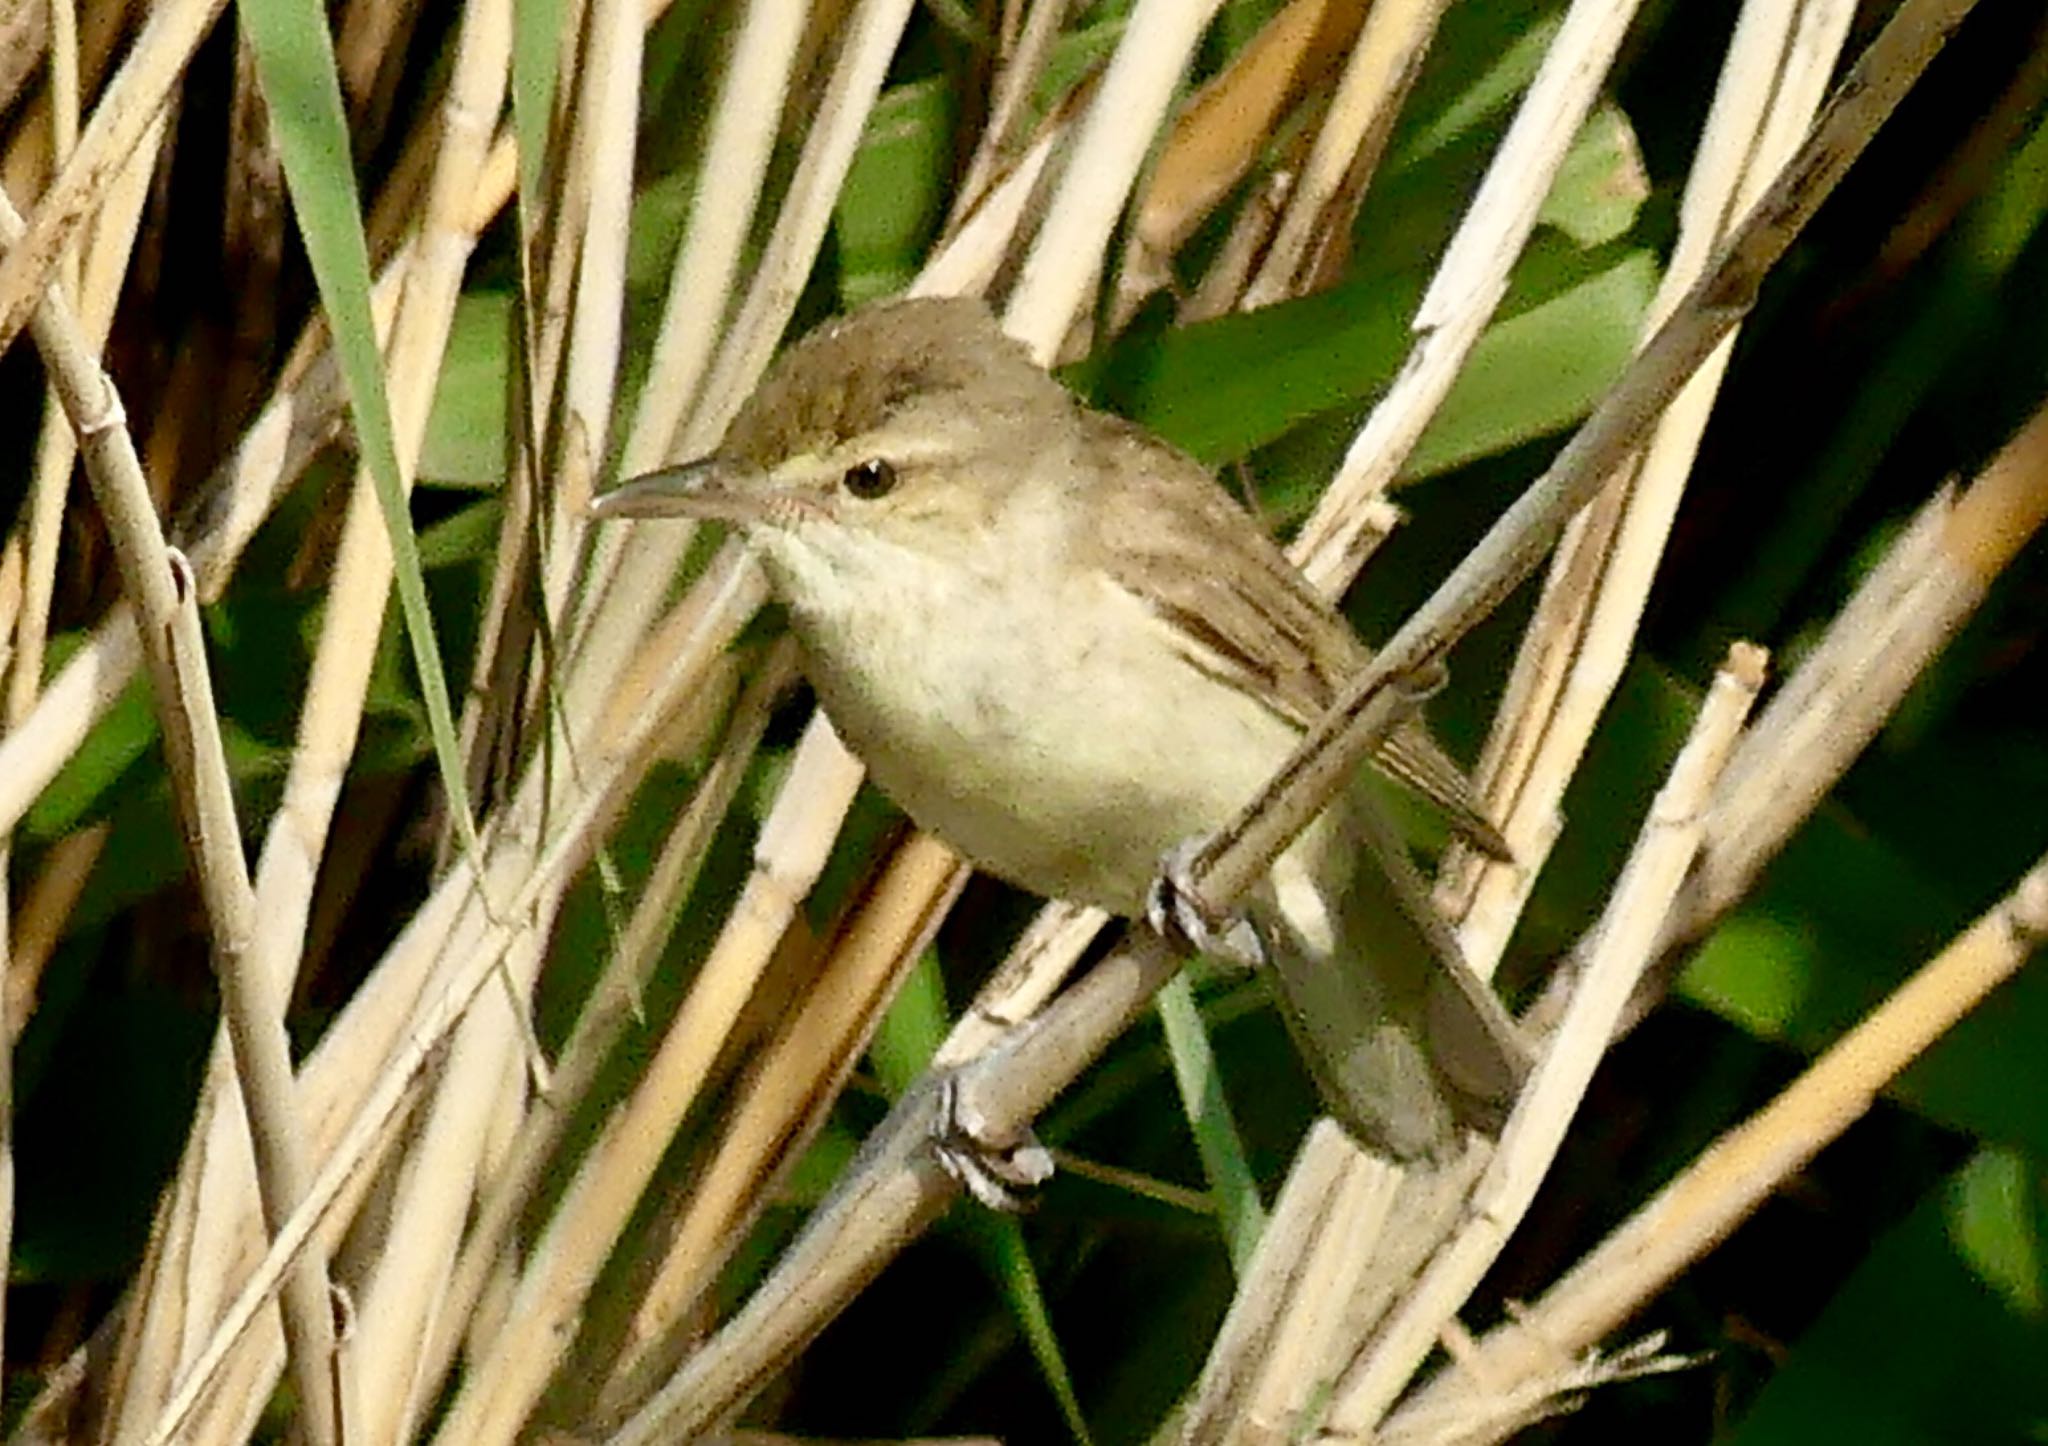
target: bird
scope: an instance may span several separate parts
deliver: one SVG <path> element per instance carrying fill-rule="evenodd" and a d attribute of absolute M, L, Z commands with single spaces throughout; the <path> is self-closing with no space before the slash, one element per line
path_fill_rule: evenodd
<path fill-rule="evenodd" d="M 736 526 L 759 561 L 796 637 L 803 671 L 838 732 L 897 806 L 981 868 L 1026 890 L 1144 919 L 1164 858 L 1218 828 L 1248 801 L 1371 657 L 1365 642 L 1202 465 L 1138 425 L 1086 406 L 1009 337 L 983 302 L 964 297 L 878 302 L 818 328 L 782 352 L 709 455 L 622 483 L 593 502 L 599 518 L 687 516 Z M 1527 1046 L 1499 1001 L 1462 961 L 1391 815 L 1380 779 L 1360 778 L 1281 857 L 1247 906 L 1293 1033 L 1332 1113 L 1364 1143 L 1401 1161 L 1445 1156 L 1470 1129 L 1495 1130 L 1528 1068 Z M 1444 809 L 1454 829 L 1493 854 L 1507 849 L 1458 767 L 1414 716 L 1383 741 L 1374 764 Z"/>

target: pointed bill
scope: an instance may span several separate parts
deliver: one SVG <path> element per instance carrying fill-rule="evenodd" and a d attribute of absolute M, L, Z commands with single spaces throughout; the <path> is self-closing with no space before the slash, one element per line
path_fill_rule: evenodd
<path fill-rule="evenodd" d="M 730 465 L 715 455 L 632 478 L 591 500 L 588 513 L 597 520 L 678 518 L 743 523 L 759 521 L 763 517 L 766 498 L 758 489 L 749 490 L 737 485 Z"/>

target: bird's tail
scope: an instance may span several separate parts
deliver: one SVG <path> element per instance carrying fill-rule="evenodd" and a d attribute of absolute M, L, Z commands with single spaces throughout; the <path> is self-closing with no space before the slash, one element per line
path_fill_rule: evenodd
<path fill-rule="evenodd" d="M 1465 965 L 1452 933 L 1429 899 L 1427 886 L 1392 822 L 1365 788 L 1357 788 L 1318 820 L 1280 861 L 1257 907 L 1285 1016 L 1333 1114 L 1364 1143 L 1399 1160 L 1444 1157 L 1468 1128 L 1495 1131 L 1526 1075 L 1531 1059 L 1519 1031 L 1491 989 Z"/>

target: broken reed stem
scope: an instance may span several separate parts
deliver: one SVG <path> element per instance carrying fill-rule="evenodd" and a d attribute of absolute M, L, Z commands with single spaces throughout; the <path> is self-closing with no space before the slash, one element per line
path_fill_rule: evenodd
<path fill-rule="evenodd" d="M 1864 1114 L 1897 1075 L 2022 966 L 2048 935 L 2048 858 L 2042 859 L 2003 898 L 1829 1049 L 1762 1111 L 1723 1135 L 1535 1302 L 1478 1341 L 1469 1361 L 1435 1375 L 1388 1423 L 1389 1428 L 1450 1409 L 1475 1392 L 1504 1393 L 1616 1330 L 1673 1279 L 1719 1243 L 1790 1177 Z"/>
<path fill-rule="evenodd" d="M 1495 968 L 1560 829 L 1559 806 L 1633 651 L 1637 628 L 1734 341 L 1732 332 L 1674 397 L 1640 454 L 1612 478 L 1568 527 L 1553 556 L 1481 758 L 1476 780 L 1492 816 L 1516 849 L 1513 862 L 1483 860 L 1459 850 L 1444 869 L 1438 899 L 1455 919 L 1466 960 L 1485 977 Z M 1653 328 L 1699 276 L 1737 219 L 1753 203 L 1809 128 L 1844 40 L 1853 6 L 1845 3 L 1787 4 L 1780 0 L 1753 0 L 1742 9 L 1688 179 L 1678 240 L 1648 321 Z"/>
<path fill-rule="evenodd" d="M 1704 807 L 1764 681 L 1765 654 L 1749 644 L 1736 644 L 1705 697 L 1689 737 L 1667 775 L 1586 949 L 1586 964 L 1561 1026 L 1515 1105 L 1462 1228 L 1431 1260 L 1423 1275 L 1340 1385 L 1326 1425 L 1337 1434 L 1368 1434 L 1385 1414 L 1499 1255 L 1533 1202 L 1603 1056 L 1634 984 L 1654 958 L 1667 918 L 1702 841 Z"/>
<path fill-rule="evenodd" d="M 1970 8 L 1970 0 L 1905 0 L 1858 60 L 1801 148 L 1735 233 L 1714 267 L 1694 286 L 1541 476 L 1504 514 L 1422 607 L 1395 634 L 1259 794 L 1194 858 L 1192 877 L 1211 908 L 1226 907 L 1244 895 L 1380 740 L 1362 715 L 1370 699 L 1391 681 L 1427 665 L 1485 616 L 1540 564 L 1563 527 L 1636 447 L 1669 399 L 1751 307 L 1764 278 Z"/>
<path fill-rule="evenodd" d="M 1804 146 L 1735 236 L 1720 263 L 1697 285 L 1547 471 L 1378 657 L 1290 762 L 1200 858 L 1195 877 L 1211 907 L 1226 907 L 1250 887 L 1391 726 L 1395 712 L 1385 684 L 1423 664 L 1490 609 L 1539 563 L 1565 522 L 1635 446 L 1671 394 L 1745 312 L 1760 281 L 1970 7 L 1966 0 L 1906 0 L 1864 54 Z M 721 1422 L 953 1196 L 956 1186 L 931 1160 L 925 1139 L 935 1118 L 927 1091 L 905 1098 L 755 1295 L 618 1435 L 614 1443 L 652 1442 Z M 1132 1020 L 1179 964 L 1163 940 L 1133 938 L 957 1079 L 963 1109 L 988 1122 L 994 1144 L 1019 1131 Z"/>

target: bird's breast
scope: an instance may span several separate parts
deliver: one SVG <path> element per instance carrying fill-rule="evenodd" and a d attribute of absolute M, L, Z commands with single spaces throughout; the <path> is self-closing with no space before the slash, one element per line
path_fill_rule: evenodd
<path fill-rule="evenodd" d="M 1294 730 L 1259 703 L 1188 664 L 1147 608 L 1105 578 L 1057 579 L 1061 569 L 1004 571 L 997 577 L 905 556 L 880 585 L 861 588 L 859 606 L 791 607 L 813 684 L 839 731 L 898 806 L 982 867 L 1039 893 L 1074 899 L 1126 914 L 1137 911 L 1163 851 L 1190 835 L 1215 828 L 1252 793 L 1294 742 Z"/>

